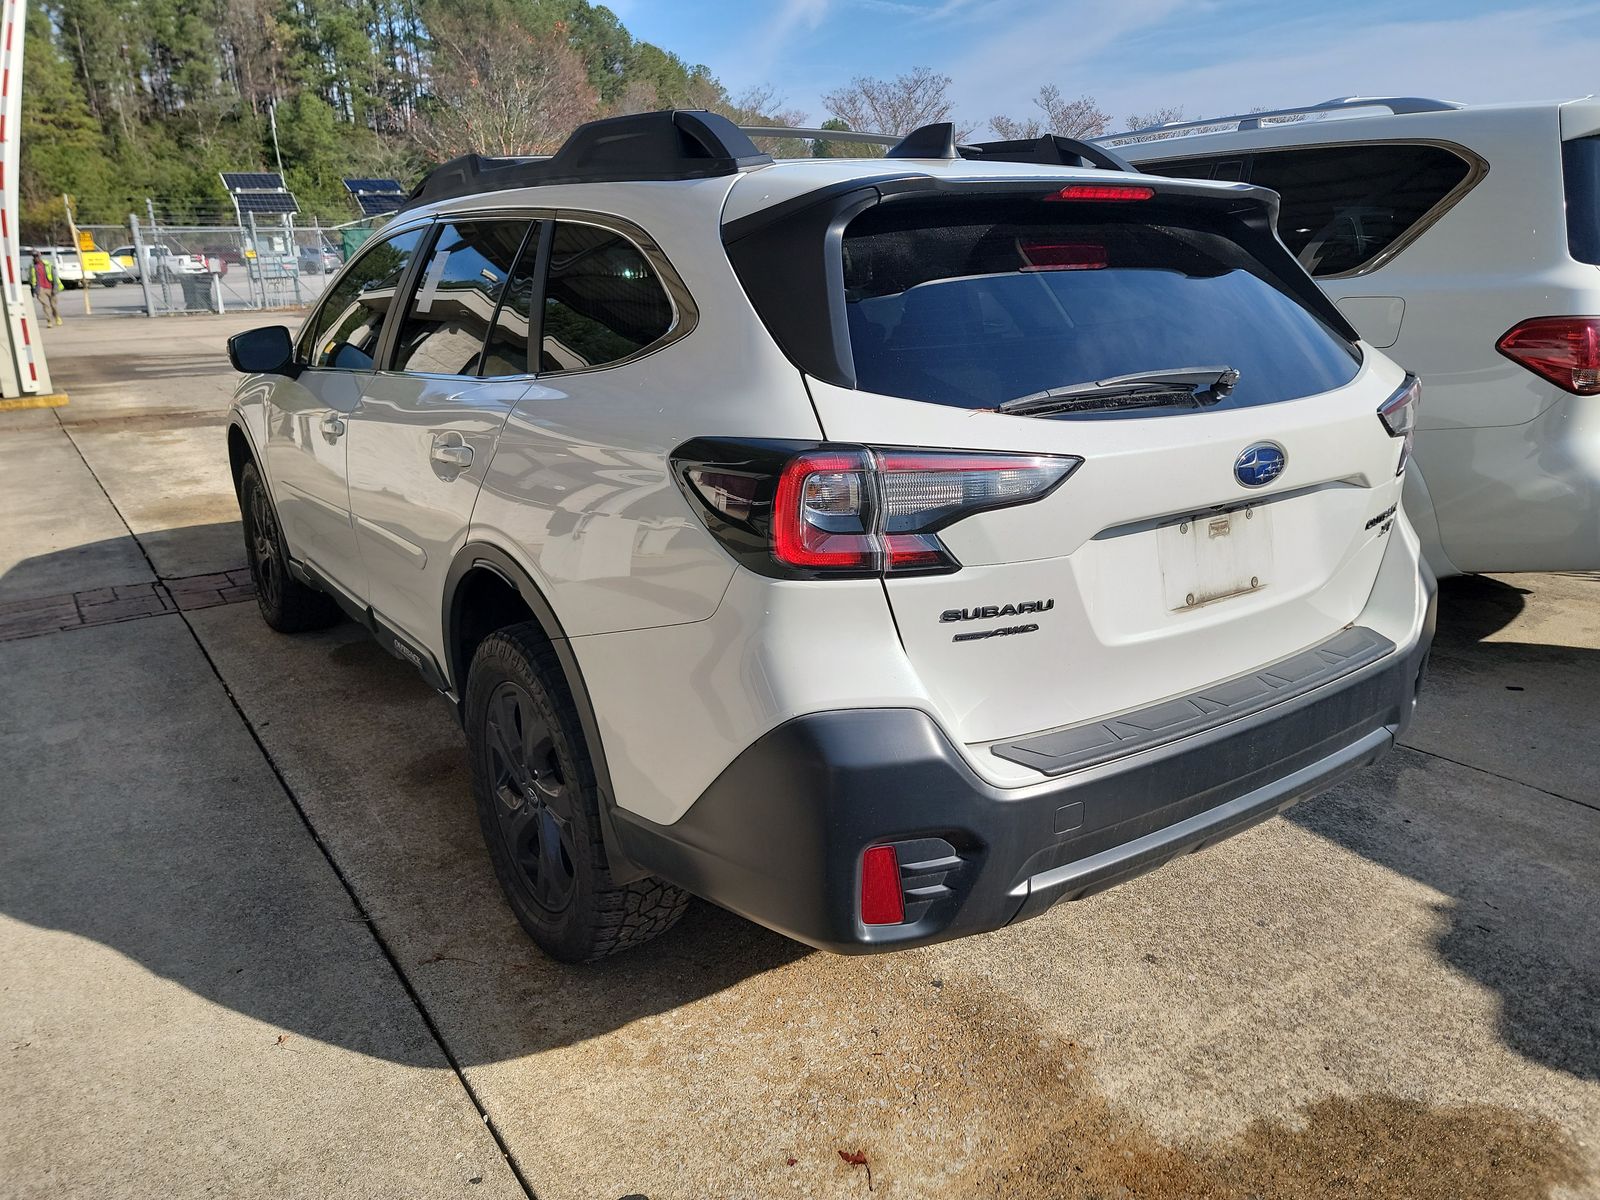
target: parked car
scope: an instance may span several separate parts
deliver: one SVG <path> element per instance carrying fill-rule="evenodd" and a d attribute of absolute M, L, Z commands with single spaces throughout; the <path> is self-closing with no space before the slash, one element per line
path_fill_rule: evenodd
<path fill-rule="evenodd" d="M 452 701 L 464 727 L 482 833 L 513 913 L 548 954 L 583 961 L 641 942 L 674 923 L 692 892 L 812 945 L 849 953 L 893 949 L 994 929 L 1123 880 L 1262 820 L 1381 756 L 1409 722 L 1432 632 L 1433 586 L 1399 505 L 1418 393 L 1415 380 L 1360 338 L 1270 230 L 1273 195 L 1253 187 L 1136 175 L 1102 150 L 1058 138 L 957 148 L 949 124 L 918 129 L 880 158 L 773 161 L 723 117 L 680 110 L 593 121 L 547 160 L 458 159 L 439 168 L 330 285 L 296 337 L 280 325 L 236 335 L 229 355 L 243 373 L 226 436 L 261 613 L 276 631 L 313 630 L 348 612 Z"/>
<path fill-rule="evenodd" d="M 301 246 L 298 252 L 299 269 L 304 274 L 327 274 L 338 270 L 344 264 L 341 256 L 326 246 Z"/>
<path fill-rule="evenodd" d="M 1600 375 L 1600 122 L 1600 100 L 1477 107 L 1424 99 L 1356 97 L 1295 110 L 1210 119 L 1119 135 L 1106 140 L 1147 172 L 1167 176 L 1246 181 L 1281 193 L 1279 228 L 1282 238 L 1366 339 L 1421 376 L 1426 390 L 1416 437 L 1417 469 L 1407 473 L 1405 506 L 1436 573 L 1600 569 Z"/>
<path fill-rule="evenodd" d="M 148 272 L 151 278 L 172 280 L 184 275 L 208 274 L 209 266 L 204 255 L 177 251 L 166 245 L 144 245 L 142 259 L 133 245 L 124 245 L 110 251 L 112 260 L 127 270 L 134 279 L 140 279 Z"/>

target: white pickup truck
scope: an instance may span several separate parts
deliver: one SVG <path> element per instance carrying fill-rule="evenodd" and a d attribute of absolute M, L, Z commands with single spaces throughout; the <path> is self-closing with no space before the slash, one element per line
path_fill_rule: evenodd
<path fill-rule="evenodd" d="M 204 255 L 174 252 L 169 246 L 159 245 L 145 245 L 142 249 L 142 260 L 134 245 L 126 245 L 111 250 L 112 261 L 126 268 L 137 279 L 144 275 L 144 266 L 154 263 L 154 268 L 150 273 L 152 279 L 173 278 L 183 275 L 206 274 L 209 268 Z"/>

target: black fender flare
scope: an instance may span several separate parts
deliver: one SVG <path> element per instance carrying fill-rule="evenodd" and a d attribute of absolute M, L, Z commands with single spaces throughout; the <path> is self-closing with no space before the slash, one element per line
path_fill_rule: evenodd
<path fill-rule="evenodd" d="M 614 818 L 615 796 L 593 702 L 567 635 L 547 598 L 532 577 L 507 553 L 488 542 L 468 542 L 458 551 L 447 574 L 442 606 L 443 642 L 446 652 L 445 672 L 458 720 L 464 724 L 465 677 L 470 664 L 457 661 L 458 594 L 462 580 L 474 569 L 486 569 L 497 575 L 517 592 L 552 645 L 576 709 L 593 766 L 599 797 L 599 812 L 609 871 L 616 883 L 626 883 L 649 875 L 625 856 Z"/>

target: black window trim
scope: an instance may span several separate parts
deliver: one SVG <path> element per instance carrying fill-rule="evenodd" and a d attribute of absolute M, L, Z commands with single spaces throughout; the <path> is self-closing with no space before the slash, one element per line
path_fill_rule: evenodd
<path fill-rule="evenodd" d="M 355 373 L 379 370 L 378 364 L 387 363 L 387 351 L 395 316 L 396 305 L 392 304 L 386 314 L 371 368 L 352 368 L 314 365 L 311 361 L 308 342 L 335 289 L 349 272 L 359 264 L 369 251 L 382 243 L 414 231 L 422 231 L 422 247 L 431 247 L 433 217 L 419 218 L 383 227 L 357 249 L 345 266 L 327 285 L 317 303 L 303 324 L 295 340 L 295 360 L 303 369 Z M 415 255 L 396 287 L 396 296 L 402 296 L 409 303 L 411 282 L 421 253 Z"/>
<path fill-rule="evenodd" d="M 1333 274 L 1313 276 L 1318 282 L 1359 278 L 1381 269 L 1412 244 L 1448 213 L 1480 183 L 1490 170 L 1488 161 L 1465 145 L 1441 139 L 1400 137 L 1298 143 L 1209 154 L 1176 155 L 1146 160 L 1149 166 L 1164 166 L 1171 163 L 1205 162 L 1213 165 L 1242 158 L 1245 162 L 1244 181 L 1253 182 L 1254 160 L 1262 155 L 1330 149 L 1356 149 L 1374 146 L 1426 146 L 1447 151 L 1460 159 L 1469 169 L 1463 179 L 1382 250 L 1354 269 Z"/>
<path fill-rule="evenodd" d="M 384 238 L 425 226 L 474 220 L 523 220 L 542 223 L 543 232 L 535 268 L 536 277 L 530 323 L 529 363 L 536 366 L 541 343 L 546 284 L 551 247 L 557 222 L 564 221 L 603 228 L 627 240 L 651 266 L 672 307 L 673 319 L 663 336 L 627 356 L 596 366 L 488 377 L 492 381 L 530 381 L 579 375 L 629 365 L 656 353 L 693 332 L 699 322 L 699 310 L 686 284 L 653 237 L 643 228 L 625 218 L 586 210 L 520 206 L 464 208 L 430 212 L 403 227 L 383 230 Z M 436 234 L 425 234 L 424 252 L 417 254 L 399 288 L 405 304 L 391 307 L 374 361 L 381 373 L 440 379 L 484 379 L 480 376 L 434 375 L 390 369 L 391 351 L 404 308 L 408 307 L 421 264 L 431 253 Z"/>

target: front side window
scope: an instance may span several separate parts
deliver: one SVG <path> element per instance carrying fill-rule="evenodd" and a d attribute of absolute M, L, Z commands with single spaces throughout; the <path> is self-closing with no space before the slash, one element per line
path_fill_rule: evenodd
<path fill-rule="evenodd" d="M 844 235 L 843 264 L 848 328 L 857 386 L 872 392 L 979 410 L 1046 390 L 1144 372 L 1215 367 L 1236 369 L 1240 380 L 1219 407 L 1244 407 L 1316 394 L 1349 383 L 1360 366 L 1354 348 L 1281 286 L 1253 257 L 1202 217 L 1173 209 L 1126 212 L 1033 201 L 910 201 L 873 207 L 850 223 Z"/>
<path fill-rule="evenodd" d="M 667 334 L 673 325 L 673 305 L 646 256 L 623 235 L 595 226 L 560 221 L 555 230 L 545 291 L 540 357 L 542 372 L 600 367 L 636 354 Z"/>
<path fill-rule="evenodd" d="M 395 344 L 390 369 L 414 373 L 476 376 L 483 365 L 485 345 L 501 296 L 529 229 L 529 221 L 485 220 L 442 223 L 408 304 Z"/>
<path fill-rule="evenodd" d="M 384 319 L 425 232 L 416 228 L 369 245 L 333 287 L 315 316 L 304 347 L 306 361 L 313 367 L 359 370 L 372 370 Z"/>
<path fill-rule="evenodd" d="M 1320 147 L 1255 153 L 1246 165 L 1236 156 L 1170 160 L 1140 164 L 1141 171 L 1170 177 L 1240 179 L 1280 193 L 1279 235 L 1312 276 L 1325 277 L 1358 272 L 1412 233 L 1468 176 L 1472 167 L 1458 155 L 1441 147 L 1418 144 L 1370 144 Z"/>

